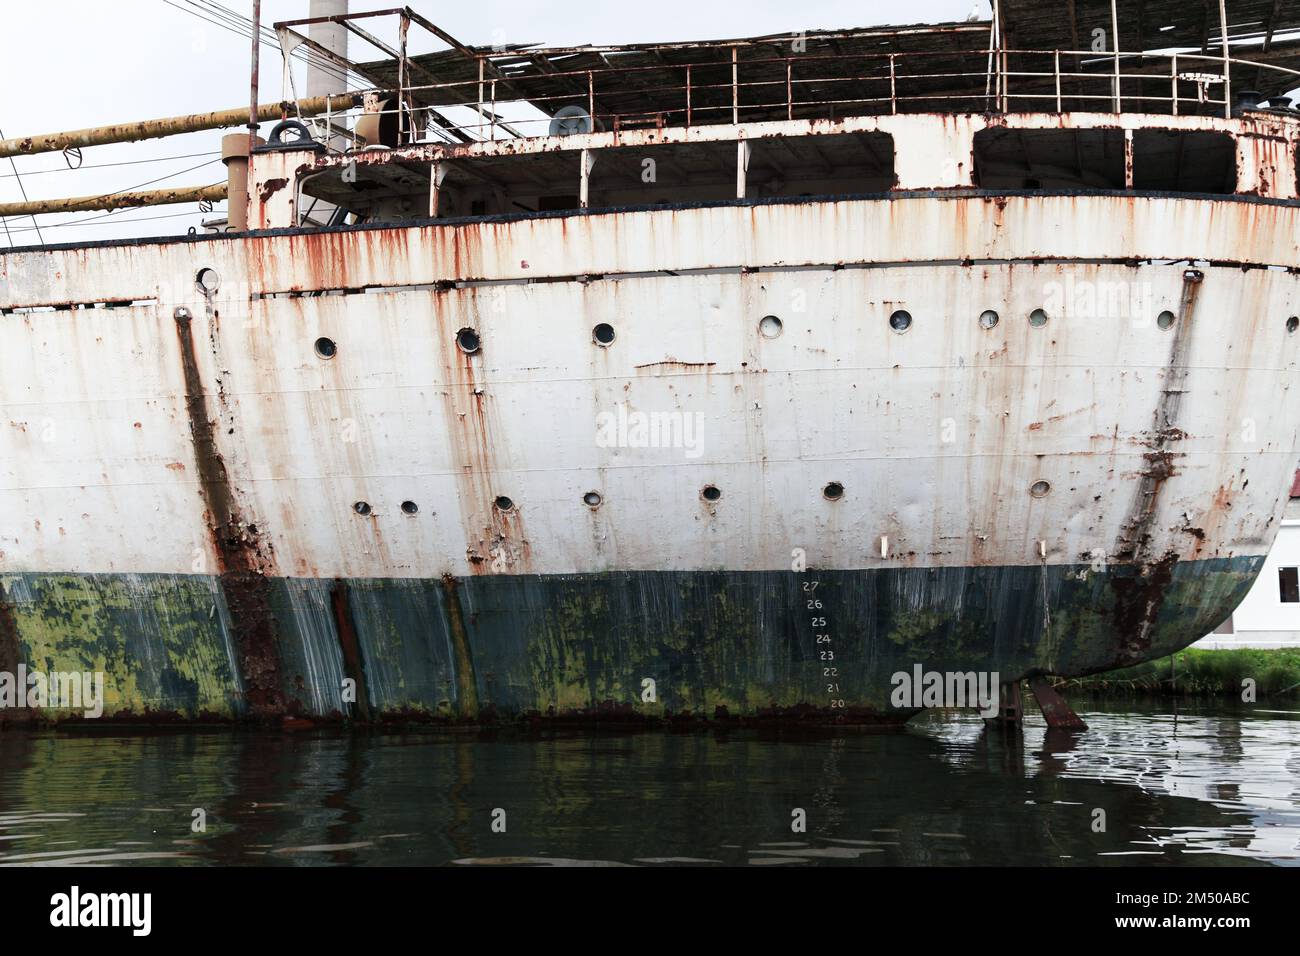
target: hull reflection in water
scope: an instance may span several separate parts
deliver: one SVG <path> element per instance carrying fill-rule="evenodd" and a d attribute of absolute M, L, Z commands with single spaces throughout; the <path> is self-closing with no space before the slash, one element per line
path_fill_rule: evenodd
<path fill-rule="evenodd" d="M 1058 739 L 1031 724 L 1021 746 L 969 718 L 936 715 L 898 732 L 800 737 L 739 733 L 461 734 L 434 731 L 397 735 L 278 735 L 230 732 L 132 735 L 16 733 L 0 734 L 0 864 L 86 863 L 213 864 L 608 864 L 885 865 L 1050 864 L 1296 864 L 1300 856 L 1300 792 L 1293 773 L 1300 762 L 1299 711 L 1200 712 L 1179 716 L 1130 708 L 1123 712 L 1087 712 L 1088 734 Z M 791 832 L 793 809 L 806 811 L 807 832 Z M 1096 833 L 1097 810 L 1104 811 L 1105 831 Z"/>

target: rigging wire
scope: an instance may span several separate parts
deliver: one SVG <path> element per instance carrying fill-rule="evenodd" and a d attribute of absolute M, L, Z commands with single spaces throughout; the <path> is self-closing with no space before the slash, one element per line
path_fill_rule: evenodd
<path fill-rule="evenodd" d="M 104 213 L 98 216 L 89 216 L 68 222 L 54 222 L 45 224 L 45 229 L 61 229 L 67 226 L 96 225 L 109 225 L 105 220 L 111 219 L 115 222 L 124 222 L 129 225 L 133 222 L 149 222 L 162 219 L 182 219 L 187 216 L 203 216 L 204 212 L 199 209 L 191 209 L 191 212 L 174 212 L 159 216 L 123 216 L 120 211 Z M 13 229 L 17 233 L 32 233 L 32 227 L 23 225 L 21 229 Z M 149 208 L 143 206 L 139 209 Z"/>
<path fill-rule="evenodd" d="M 22 175 L 26 177 L 51 173 L 61 173 L 79 170 L 117 167 L 165 162 L 175 160 L 219 155 L 220 149 L 200 152 L 161 157 L 155 157 L 133 160 L 126 160 L 108 163 L 88 164 L 77 167 L 57 167 L 49 169 L 25 171 Z M 15 178 L 15 173 L 0 174 L 0 179 Z"/>
<path fill-rule="evenodd" d="M 28 197 L 14 158 L 12 156 L 8 158 L 13 171 L 13 176 L 16 180 L 23 198 L 24 203 L 28 201 Z M 40 231 L 39 225 L 34 214 L 31 217 L 39 242 L 43 245 L 45 244 L 44 239 Z M 0 129 L 0 139 L 4 139 L 4 134 L 2 129 Z M 9 229 L 6 221 L 5 226 L 7 236 L 9 233 Z M 12 239 L 9 244 L 12 246 Z"/>
<path fill-rule="evenodd" d="M 182 12 L 247 39 L 252 39 L 251 20 L 223 7 L 224 14 L 206 6 L 202 6 L 195 0 L 182 0 L 188 7 L 171 0 L 163 0 L 164 3 Z M 353 79 L 350 73 L 311 51 L 298 47 L 290 53 L 291 57 L 323 71 L 342 81 L 346 86 L 359 90 L 369 89 L 367 85 Z M 275 31 L 264 26 L 260 38 L 261 43 L 283 54 Z"/>
<path fill-rule="evenodd" d="M 222 161 L 218 159 L 209 161 L 138 184 L 122 188 L 115 191 L 98 194 L 93 198 L 106 198 L 158 183 L 205 167 Z M 45 228 L 57 228 L 70 225 L 75 225 L 104 218 L 114 214 L 117 210 L 111 210 L 104 214 L 63 223 L 47 224 Z M 43 246 L 44 242 L 35 214 L 32 214 L 33 227 L 25 227 L 12 230 L 20 233 L 35 230 Z M 7 236 L 10 232 L 7 219 L 3 219 Z M 218 182 L 209 185 L 219 185 L 222 183 Z M 27 202 L 25 191 L 23 200 Z M 11 237 L 9 245 L 13 245 Z"/>

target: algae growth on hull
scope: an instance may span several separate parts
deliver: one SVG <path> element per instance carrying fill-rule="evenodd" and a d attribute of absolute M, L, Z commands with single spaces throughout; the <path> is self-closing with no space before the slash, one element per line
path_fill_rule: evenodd
<path fill-rule="evenodd" d="M 996 671 L 1004 681 L 1035 673 L 1080 675 L 1167 655 L 1213 629 L 1245 595 L 1263 557 L 1178 562 L 1146 606 L 1148 642 L 1133 659 L 1129 596 L 1142 582 L 1130 566 L 1093 571 L 1084 565 L 787 572 L 629 572 L 589 575 L 471 577 L 447 583 L 431 579 L 272 580 L 269 593 L 286 715 L 321 719 L 505 720 L 522 716 L 645 719 L 678 715 L 863 719 L 902 718 L 889 704 L 892 675 L 920 665 L 938 671 Z M 104 672 L 106 716 L 120 719 L 239 720 L 249 717 L 231 620 L 217 579 L 203 576 L 18 574 L 4 576 L 3 655 L 37 670 Z M 64 720 L 77 715 L 49 708 L 33 716 Z M 809 611 L 807 585 L 813 581 L 820 609 Z M 830 635 L 834 658 L 828 661 L 818 635 Z M 348 697 L 349 680 L 361 697 Z"/>

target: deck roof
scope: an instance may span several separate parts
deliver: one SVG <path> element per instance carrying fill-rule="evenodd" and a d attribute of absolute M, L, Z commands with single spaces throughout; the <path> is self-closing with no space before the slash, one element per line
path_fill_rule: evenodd
<path fill-rule="evenodd" d="M 690 66 L 692 124 L 732 122 L 732 56 L 741 82 L 738 111 L 745 121 L 854 113 L 991 110 L 987 72 L 992 23 L 977 21 L 873 27 L 704 41 L 556 47 L 522 44 L 496 48 L 455 43 L 448 50 L 410 57 L 414 105 L 434 108 L 477 101 L 480 74 L 498 102 L 527 100 L 548 115 L 565 105 L 594 103 L 597 116 L 678 124 L 686 120 L 686 70 Z M 1169 111 L 1153 99 L 1170 88 L 1170 60 L 1156 53 L 1175 49 L 1217 58 L 1222 51 L 1218 0 L 1117 0 L 1120 52 L 1153 55 L 1123 58 L 1124 95 L 1152 112 Z M 1110 50 L 1111 0 L 1000 0 L 1005 48 L 1014 50 L 1087 51 L 1093 46 L 1095 29 L 1103 29 Z M 1228 0 L 1228 33 L 1234 58 L 1300 71 L 1300 4 L 1287 0 Z M 1081 74 L 1063 82 L 1065 109 L 1097 109 L 1114 68 L 1109 53 L 1062 57 L 1061 69 Z M 1238 63 L 1233 70 L 1234 90 L 1254 89 L 1267 97 L 1300 87 L 1300 77 Z M 364 76 L 383 88 L 397 88 L 400 68 L 395 58 L 359 64 Z M 1049 99 L 1056 81 L 1050 76 L 1012 78 L 1013 91 Z M 1048 56 L 1009 55 L 1008 68 L 1025 73 L 1048 73 L 1054 68 Z M 1217 69 L 1217 64 L 1189 59 L 1178 72 Z M 1025 98 L 1017 108 L 1029 108 L 1037 100 Z"/>

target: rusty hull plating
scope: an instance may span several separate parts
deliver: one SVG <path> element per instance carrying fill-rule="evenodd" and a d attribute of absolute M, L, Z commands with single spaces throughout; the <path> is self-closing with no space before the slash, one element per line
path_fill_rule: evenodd
<path fill-rule="evenodd" d="M 1246 592 L 1275 536 L 1295 460 L 1300 411 L 1289 395 L 1298 339 L 1286 321 L 1300 310 L 1294 121 L 1278 116 L 1200 117 L 1023 114 L 864 117 L 398 149 L 355 158 L 372 165 L 556 152 L 671 144 L 676 139 L 752 140 L 881 132 L 892 136 L 896 185 L 884 193 L 739 199 L 293 229 L 304 179 L 341 161 L 286 151 L 254 156 L 252 218 L 269 230 L 236 236 L 58 247 L 0 253 L 0 348 L 7 357 L 0 436 L 0 661 L 106 673 L 106 715 L 123 720 L 841 719 L 902 719 L 886 706 L 891 674 L 923 661 L 930 670 L 996 669 L 1004 676 L 1089 673 L 1169 653 L 1218 625 Z M 1212 130 L 1233 137 L 1236 192 L 1227 195 L 1122 189 L 982 189 L 974 167 L 976 133 L 997 128 Z M 597 415 L 618 409 L 698 416 L 700 447 L 606 447 L 595 440 Z M 816 581 L 835 633 L 842 707 L 828 706 L 820 647 L 803 611 L 801 585 Z M 1084 302 L 1084 291 L 1123 290 L 1118 311 Z M 617 331 L 609 348 L 592 341 L 601 322 Z M 775 338 L 759 332 L 765 315 L 783 320 Z M 459 347 L 458 330 L 473 329 L 482 347 Z M 889 318 L 901 309 L 913 318 L 901 335 Z M 195 282 L 202 269 L 220 278 L 214 291 Z"/>

